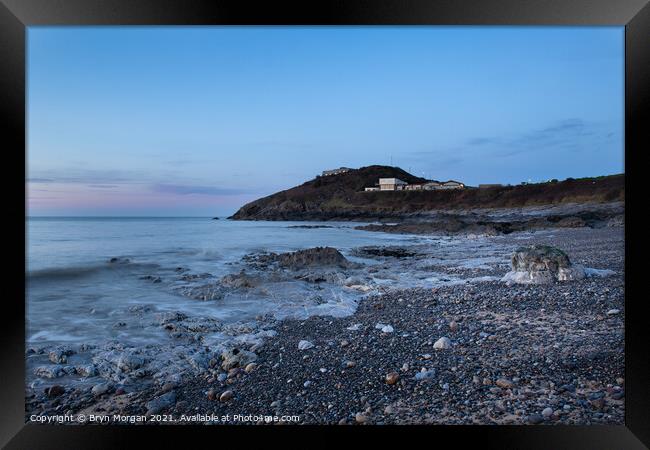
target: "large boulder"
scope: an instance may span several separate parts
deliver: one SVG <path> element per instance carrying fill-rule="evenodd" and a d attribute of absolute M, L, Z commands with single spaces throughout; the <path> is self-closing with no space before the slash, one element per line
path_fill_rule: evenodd
<path fill-rule="evenodd" d="M 294 270 L 298 270 L 310 267 L 329 267 L 333 266 L 345 268 L 349 266 L 348 260 L 336 249 L 332 247 L 317 247 L 284 254 L 278 256 L 280 266 Z"/>
<path fill-rule="evenodd" d="M 546 245 L 535 245 L 527 247 L 520 247 L 512 254 L 511 261 L 512 270 L 505 275 L 502 280 L 508 283 L 544 284 L 551 283 L 555 281 L 563 281 L 581 279 L 586 277 L 584 268 L 577 265 L 573 265 L 565 252 L 557 248 Z"/>

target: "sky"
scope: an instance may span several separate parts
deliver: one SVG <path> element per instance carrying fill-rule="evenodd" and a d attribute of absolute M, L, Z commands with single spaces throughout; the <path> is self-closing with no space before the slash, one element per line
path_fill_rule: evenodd
<path fill-rule="evenodd" d="M 512 183 L 604 175 L 624 172 L 624 27 L 428 27 L 29 27 L 27 39 L 27 209 L 30 216 L 228 216 L 247 202 L 308 181 L 325 169 L 381 164 L 399 166 L 415 175 L 438 180 L 455 179 L 470 185 L 482 183 Z"/>

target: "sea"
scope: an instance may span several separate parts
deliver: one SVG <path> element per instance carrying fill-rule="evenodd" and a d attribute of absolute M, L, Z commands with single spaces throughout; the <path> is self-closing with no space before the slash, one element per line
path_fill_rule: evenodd
<path fill-rule="evenodd" d="M 238 265 L 244 255 L 265 252 L 286 252 L 318 246 L 333 246 L 354 262 L 363 260 L 350 255 L 352 248 L 369 245 L 391 245 L 417 242 L 426 238 L 355 230 L 359 222 L 294 222 L 214 220 L 210 218 L 100 217 L 32 217 L 27 220 L 26 315 L 28 343 L 66 344 L 82 342 L 96 344 L 112 339 L 120 339 L 132 344 L 158 342 L 161 338 L 161 329 L 149 327 L 122 329 L 115 325 L 129 320 L 129 307 L 135 305 L 152 305 L 157 310 L 185 311 L 189 314 L 212 317 L 222 321 L 242 321 L 270 311 L 282 318 L 298 311 L 304 316 L 310 315 L 300 301 L 301 292 L 284 285 L 264 299 L 233 295 L 223 301 L 200 301 L 176 293 L 165 280 L 174 277 L 181 268 L 187 273 L 209 274 L 217 278 L 241 270 Z M 349 299 L 342 290 L 338 301 L 314 306 L 313 313 L 341 315 L 353 312 L 357 296 L 351 294 Z M 160 283 L 142 281 L 146 277 L 161 277 Z M 286 301 L 292 294 L 296 302 Z M 111 263 L 113 257 L 120 262 Z"/>

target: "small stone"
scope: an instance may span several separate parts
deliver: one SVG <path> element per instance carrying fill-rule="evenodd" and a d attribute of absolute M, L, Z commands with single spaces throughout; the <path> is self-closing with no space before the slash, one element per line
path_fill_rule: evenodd
<path fill-rule="evenodd" d="M 362 424 L 367 422 L 368 420 L 367 416 L 365 414 L 361 413 L 357 413 L 355 416 L 355 421 L 358 423 Z"/>
<path fill-rule="evenodd" d="M 624 382 L 624 378 L 620 377 L 618 377 L 617 379 L 616 377 L 616 382 L 618 385 L 622 385 Z"/>
<path fill-rule="evenodd" d="M 310 386 L 312 382 L 309 380 L 308 380 L 304 382 L 303 386 L 306 388 Z"/>
<path fill-rule="evenodd" d="M 351 368 L 356 366 L 356 362 L 351 360 L 349 360 L 344 363 L 344 364 L 346 368 Z"/>
<path fill-rule="evenodd" d="M 46 393 L 48 397 L 57 397 L 61 395 L 65 392 L 65 388 L 63 386 L 59 385 L 54 385 L 46 389 Z"/>
<path fill-rule="evenodd" d="M 396 372 L 391 372 L 387 374 L 385 378 L 386 383 L 390 385 L 394 385 L 399 379 L 399 374 Z"/>
<path fill-rule="evenodd" d="M 539 424 L 543 422 L 544 421 L 544 417 L 538 414 L 533 414 L 527 417 L 527 419 L 528 423 L 533 424 Z"/>
<path fill-rule="evenodd" d="M 402 371 L 407 372 L 409 369 L 410 368 L 408 363 L 404 363 L 401 369 Z"/>
<path fill-rule="evenodd" d="M 222 402 L 226 402 L 230 401 L 233 397 L 234 395 L 232 391 L 230 390 L 226 390 L 228 391 L 225 391 L 220 395 L 219 400 Z"/>
<path fill-rule="evenodd" d="M 458 329 L 458 323 L 454 321 L 451 321 L 449 324 L 449 328 L 451 332 L 456 332 Z"/>
<path fill-rule="evenodd" d="M 207 398 L 212 401 L 216 399 L 217 398 L 217 394 L 215 390 L 213 389 L 209 389 L 207 393 Z"/>
<path fill-rule="evenodd" d="M 496 380 L 495 384 L 500 387 L 504 389 L 510 389 L 514 386 L 513 382 L 505 378 L 500 378 Z"/>
<path fill-rule="evenodd" d="M 387 414 L 393 414 L 394 412 L 394 407 L 391 405 L 387 405 L 384 410 L 384 413 Z"/>
<path fill-rule="evenodd" d="M 446 337 L 442 337 L 436 341 L 433 346 L 434 349 L 447 349 L 451 348 L 451 341 Z"/>
<path fill-rule="evenodd" d="M 477 384 L 479 384 L 481 381 L 479 377 L 475 375 L 472 378 L 472 383 Z"/>
<path fill-rule="evenodd" d="M 609 309 L 606 314 L 611 316 L 612 315 L 616 315 L 620 313 L 620 310 L 618 309 Z"/>
<path fill-rule="evenodd" d="M 546 407 L 542 412 L 542 416 L 546 418 L 548 418 L 553 415 L 553 409 L 549 407 Z"/>
<path fill-rule="evenodd" d="M 226 381 L 227 377 L 227 374 L 223 373 L 221 373 L 217 376 L 217 380 L 220 382 L 222 382 Z"/>
<path fill-rule="evenodd" d="M 115 395 L 122 395 L 126 393 L 126 390 L 124 388 L 121 387 L 117 389 L 116 388 Z"/>
<path fill-rule="evenodd" d="M 349 341 L 345 340 L 343 340 L 340 342 L 340 346 L 343 347 L 347 347 L 349 345 Z"/>
<path fill-rule="evenodd" d="M 298 349 L 301 350 L 305 350 L 310 349 L 314 347 L 314 344 L 306 340 L 300 340 L 298 344 Z"/>
<path fill-rule="evenodd" d="M 103 384 L 98 384 L 92 387 L 91 391 L 94 396 L 100 396 L 106 393 L 110 390 L 111 386 L 110 384 L 106 383 L 101 383 Z"/>
<path fill-rule="evenodd" d="M 246 365 L 245 369 L 244 369 L 246 373 L 250 373 L 257 368 L 257 364 L 255 363 L 248 363 L 250 364 Z"/>

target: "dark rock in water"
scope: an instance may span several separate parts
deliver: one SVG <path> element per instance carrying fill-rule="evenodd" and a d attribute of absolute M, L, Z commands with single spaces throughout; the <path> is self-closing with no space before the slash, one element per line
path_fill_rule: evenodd
<path fill-rule="evenodd" d="M 362 256 L 389 257 L 401 258 L 410 257 L 416 256 L 418 253 L 407 249 L 403 247 L 393 246 L 365 246 L 359 248 L 354 251 L 355 255 Z"/>
<path fill-rule="evenodd" d="M 585 271 L 581 266 L 573 265 L 565 252 L 557 248 L 546 245 L 534 245 L 527 247 L 519 247 L 513 254 L 511 258 L 512 271 L 506 274 L 502 280 L 511 283 L 520 283 L 543 284 L 555 281 L 564 281 L 585 278 Z"/>
<path fill-rule="evenodd" d="M 45 392 L 48 397 L 57 397 L 61 395 L 65 392 L 65 388 L 63 386 L 59 385 L 54 385 L 50 387 L 45 389 Z"/>
<path fill-rule="evenodd" d="M 109 263 L 114 264 L 118 263 L 121 264 L 126 264 L 130 262 L 130 259 L 126 258 L 118 257 L 112 257 L 111 259 L 110 257 Z"/>
<path fill-rule="evenodd" d="M 212 220 L 219 220 L 219 217 L 213 217 Z"/>
<path fill-rule="evenodd" d="M 144 280 L 152 281 L 154 283 L 159 283 L 162 281 L 160 277 L 158 276 L 150 275 L 147 275 L 139 277 L 139 279 Z"/>
<path fill-rule="evenodd" d="M 295 225 L 293 226 L 289 226 L 286 228 L 306 229 L 311 229 L 330 228 L 335 228 L 334 226 L 328 225 Z"/>
<path fill-rule="evenodd" d="M 350 262 L 336 249 L 332 247 L 317 247 L 279 255 L 279 264 L 283 267 L 298 270 L 306 267 L 323 266 L 329 266 L 348 267 Z"/>
<path fill-rule="evenodd" d="M 226 287 L 235 288 L 251 288 L 256 286 L 259 284 L 259 280 L 247 274 L 243 270 L 238 274 L 229 274 L 221 278 L 221 284 Z"/>

